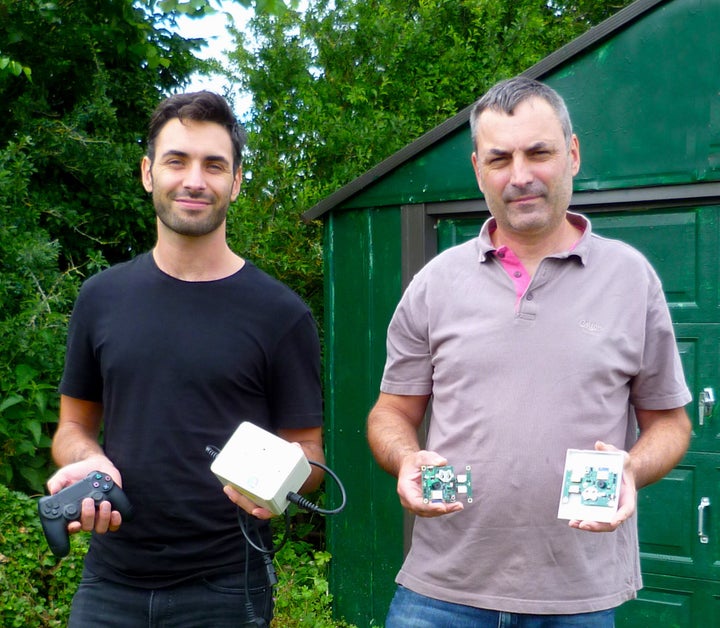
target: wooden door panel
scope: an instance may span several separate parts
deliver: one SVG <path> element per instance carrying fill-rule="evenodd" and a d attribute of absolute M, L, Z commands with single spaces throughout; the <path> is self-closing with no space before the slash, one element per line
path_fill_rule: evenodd
<path fill-rule="evenodd" d="M 699 308 L 698 265 L 699 236 L 697 226 L 697 215 L 695 210 L 678 210 L 673 211 L 607 214 L 594 214 L 590 215 L 593 231 L 601 235 L 623 241 L 643 252 L 662 279 L 667 300 L 671 307 L 677 305 L 685 310 Z"/>
<path fill-rule="evenodd" d="M 629 601 L 618 609 L 616 615 L 616 628 L 710 628 L 720 625 L 720 586 L 717 582 L 684 578 L 678 578 L 656 574 L 648 573 L 643 575 L 645 583 L 636 600 Z"/>
<path fill-rule="evenodd" d="M 689 452 L 681 463 L 660 481 L 640 490 L 638 494 L 638 522 L 640 541 L 642 572 L 659 573 L 690 578 L 700 578 L 720 581 L 720 467 L 717 454 Z M 703 498 L 708 498 L 710 506 L 703 509 L 703 530 L 707 536 L 707 542 L 701 542 L 699 534 L 700 512 L 698 508 Z"/>
<path fill-rule="evenodd" d="M 692 575 L 697 568 L 695 555 L 697 540 L 695 522 L 692 516 L 694 493 L 693 486 L 697 477 L 697 468 L 689 464 L 684 464 L 672 470 L 664 479 L 639 491 L 638 496 L 638 522 L 641 554 L 644 567 L 653 567 L 655 562 L 660 562 L 664 569 L 672 565 L 675 575 Z"/>
<path fill-rule="evenodd" d="M 710 417 L 700 416 L 699 398 L 704 388 L 711 388 L 716 395 L 720 395 L 720 325 L 715 323 L 705 324 L 684 324 L 674 325 L 675 333 L 686 380 L 693 398 L 686 408 L 693 427 L 690 450 L 697 452 L 711 452 L 720 453 L 720 399 Z"/>

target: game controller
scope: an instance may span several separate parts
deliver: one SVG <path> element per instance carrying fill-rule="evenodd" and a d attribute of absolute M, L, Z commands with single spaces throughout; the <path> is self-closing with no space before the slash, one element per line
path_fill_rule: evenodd
<path fill-rule="evenodd" d="M 38 503 L 38 511 L 45 536 L 49 546 L 54 555 L 58 557 L 65 557 L 69 552 L 70 546 L 67 528 L 68 522 L 79 520 L 81 516 L 81 506 L 83 499 L 89 497 L 94 500 L 96 509 L 104 500 L 110 502 L 113 510 L 120 512 L 124 522 L 132 519 L 134 512 L 132 506 L 119 486 L 117 486 L 109 475 L 98 471 L 93 471 L 84 479 L 61 490 L 53 495 L 41 497 Z"/>

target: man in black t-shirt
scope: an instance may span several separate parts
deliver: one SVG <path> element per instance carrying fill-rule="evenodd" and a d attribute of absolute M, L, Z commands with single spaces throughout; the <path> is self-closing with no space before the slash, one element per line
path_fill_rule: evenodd
<path fill-rule="evenodd" d="M 60 469 L 47 483 L 51 494 L 97 470 L 109 474 L 126 494 L 136 513 L 128 523 L 105 502 L 96 510 L 92 499 L 83 500 L 81 520 L 68 524 L 68 531 L 94 530 L 80 587 L 73 601 L 70 627 L 160 625 L 172 627 L 262 625 L 272 618 L 272 591 L 261 555 L 246 544 L 236 520 L 239 506 L 258 540 L 268 544 L 270 512 L 216 480 L 205 447 L 223 445 L 242 421 L 250 421 L 300 446 L 309 460 L 323 462 L 319 345 L 316 327 L 308 308 L 294 292 L 233 252 L 226 242 L 226 217 L 229 204 L 239 194 L 244 136 L 224 98 L 208 92 L 172 96 L 159 105 L 151 118 L 146 155 L 141 164 L 143 186 L 152 196 L 157 218 L 157 241 L 153 250 L 91 277 L 82 288 L 71 318 L 65 368 L 60 386 L 61 400 L 59 425 L 53 441 L 53 455 Z M 322 481 L 322 471 L 316 466 L 301 491 L 314 490 Z"/>

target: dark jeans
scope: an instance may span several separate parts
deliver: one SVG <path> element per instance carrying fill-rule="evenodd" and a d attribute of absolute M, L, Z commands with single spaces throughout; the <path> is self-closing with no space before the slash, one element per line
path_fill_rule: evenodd
<path fill-rule="evenodd" d="M 238 628 L 242 626 L 258 626 L 269 625 L 273 611 L 273 589 L 268 583 L 265 571 L 250 574 L 248 588 L 256 617 L 264 620 L 266 624 L 249 622 L 246 600 L 244 570 L 236 574 L 212 576 L 196 579 L 165 588 L 149 589 L 125 586 L 98 577 L 85 569 L 79 588 L 73 599 L 69 628 L 185 628 Z"/>
<path fill-rule="evenodd" d="M 570 615 L 535 615 L 510 613 L 480 609 L 468 606 L 441 601 L 426 597 L 399 586 L 392 601 L 386 621 L 385 628 L 605 628 L 614 628 L 614 609 L 595 612 Z"/>

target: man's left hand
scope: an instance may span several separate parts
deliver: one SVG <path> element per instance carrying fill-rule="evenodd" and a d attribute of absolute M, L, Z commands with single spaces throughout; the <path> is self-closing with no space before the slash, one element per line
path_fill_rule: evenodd
<path fill-rule="evenodd" d="M 624 452 L 625 456 L 618 508 L 613 519 L 609 522 L 601 522 L 585 520 L 571 520 L 568 526 L 581 530 L 593 532 L 613 532 L 635 513 L 637 501 L 637 492 L 629 454 Z M 595 445 L 596 451 L 620 451 L 615 447 L 598 440 Z"/>

